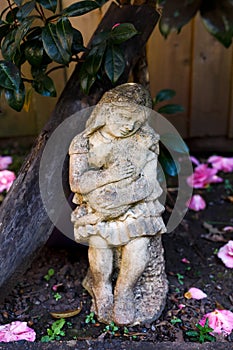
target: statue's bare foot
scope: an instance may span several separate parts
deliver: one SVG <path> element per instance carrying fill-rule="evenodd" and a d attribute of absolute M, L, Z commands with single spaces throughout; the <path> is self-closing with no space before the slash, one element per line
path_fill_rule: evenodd
<path fill-rule="evenodd" d="M 124 293 L 118 293 L 115 297 L 114 302 L 113 315 L 114 321 L 116 324 L 124 326 L 124 325 L 128 325 L 133 324 L 135 315 L 135 313 L 134 296 L 133 291 L 128 291 Z"/>
<path fill-rule="evenodd" d="M 93 291 L 95 303 L 95 308 L 98 320 L 101 322 L 105 323 L 109 323 L 112 321 L 113 303 L 113 296 L 111 288 L 111 287 L 106 286 L 108 287 L 100 288 L 102 289 L 99 288 Z"/>

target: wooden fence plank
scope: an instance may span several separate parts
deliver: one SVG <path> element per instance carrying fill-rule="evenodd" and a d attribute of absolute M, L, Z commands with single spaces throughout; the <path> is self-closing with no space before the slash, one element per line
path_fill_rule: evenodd
<path fill-rule="evenodd" d="M 230 75 L 232 60 L 232 48 L 226 49 L 215 39 L 207 32 L 203 25 L 199 16 L 195 20 L 195 35 L 193 59 L 192 90 L 192 103 L 190 125 L 189 136 L 202 136 L 227 135 L 228 114 L 230 83 Z"/>
<path fill-rule="evenodd" d="M 179 35 L 173 33 L 165 41 L 159 32 L 158 28 L 154 31 L 147 45 L 151 93 L 153 98 L 160 89 L 171 88 L 175 90 L 178 95 L 170 102 L 184 105 L 185 112 L 167 118 L 175 125 L 183 137 L 195 137 L 208 135 L 217 136 L 233 137 L 233 80 L 232 74 L 233 68 L 233 48 L 226 49 L 209 34 L 204 27 L 198 16 L 194 22 L 184 27 Z M 43 97 L 35 93 L 29 113 L 24 112 L 18 113 L 9 108 L 4 101 L 0 99 L 0 118 L 0 137 L 36 135 L 41 129 L 50 115 L 58 99 Z M 106 4 L 102 9 L 93 11 L 83 16 L 71 18 L 73 25 L 83 33 L 84 43 L 88 42 L 98 24 L 110 4 Z M 67 79 L 73 71 L 76 64 L 72 63 L 64 72 L 60 70 L 53 73 L 53 77 L 59 96 L 65 85 Z M 60 0 L 63 8 L 72 4 L 74 0 Z M 0 11 L 6 7 L 6 0 L 2 0 L 0 4 Z"/>
<path fill-rule="evenodd" d="M 177 128 L 184 138 L 187 134 L 187 131 L 189 104 L 190 69 L 192 37 L 192 23 L 183 28 L 180 34 L 173 33 L 165 40 L 159 32 L 158 27 L 153 33 L 148 43 L 148 58 L 150 78 L 150 83 L 152 96 L 155 96 L 158 91 L 162 89 L 168 88 L 175 89 L 177 96 L 168 103 L 177 103 L 183 105 L 185 109 L 185 113 L 181 113 L 168 117 L 168 118 Z"/>

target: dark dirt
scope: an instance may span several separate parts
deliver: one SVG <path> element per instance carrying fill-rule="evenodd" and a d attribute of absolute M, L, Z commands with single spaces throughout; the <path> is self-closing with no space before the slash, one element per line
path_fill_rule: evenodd
<path fill-rule="evenodd" d="M 140 349 L 152 349 L 173 349 L 171 342 L 175 342 L 174 346 L 178 349 L 205 349 L 197 343 L 191 343 L 185 332 L 189 330 L 195 330 L 195 325 L 205 313 L 212 311 L 216 308 L 223 308 L 233 311 L 233 289 L 232 285 L 233 269 L 226 268 L 218 258 L 216 254 L 218 249 L 233 237 L 233 233 L 223 233 L 222 228 L 229 225 L 233 226 L 233 205 L 229 198 L 233 194 L 226 184 L 233 186 L 233 174 L 221 174 L 227 182 L 215 184 L 208 189 L 197 191 L 204 196 L 208 204 L 206 210 L 196 213 L 190 210 L 175 231 L 163 237 L 166 261 L 166 269 L 170 287 L 166 307 L 160 318 L 151 324 L 129 328 L 127 333 L 121 328 L 113 334 L 105 329 L 106 325 L 97 323 L 85 323 L 86 317 L 90 312 L 91 298 L 83 288 L 81 282 L 87 270 L 87 247 L 76 244 L 64 236 L 55 231 L 47 244 L 41 251 L 38 257 L 33 261 L 30 269 L 21 277 L 19 282 L 9 294 L 4 304 L 0 306 L 0 325 L 16 320 L 25 321 L 36 331 L 37 336 L 36 341 L 40 341 L 55 320 L 50 313 L 77 309 L 81 307 L 81 311 L 77 316 L 66 319 L 66 323 L 64 327 L 65 335 L 61 339 L 63 343 L 56 342 L 56 349 Z M 203 290 L 209 297 L 202 300 L 185 299 L 184 294 L 192 285 Z M 216 349 L 228 349 L 233 348 L 233 333 L 226 337 L 218 336 Z M 21 343 L 23 349 L 35 349 L 34 344 L 20 342 L 14 345 L 14 349 L 18 349 Z M 55 349 L 55 343 L 36 343 L 40 349 Z M 216 235 L 204 227 L 206 222 L 219 229 L 220 233 Z M 51 267 L 55 272 L 48 282 L 44 277 Z M 10 344 L 1 344 L 0 349 L 11 349 Z M 214 344 L 206 344 L 205 350 L 215 348 Z M 167 214 L 172 203 L 168 199 L 167 206 Z M 190 264 L 182 263 L 182 258 L 188 259 Z M 186 304 L 182 310 L 178 309 L 178 304 Z M 53 285 L 57 285 L 57 292 L 52 289 Z M 223 240 L 218 242 L 215 238 Z"/>

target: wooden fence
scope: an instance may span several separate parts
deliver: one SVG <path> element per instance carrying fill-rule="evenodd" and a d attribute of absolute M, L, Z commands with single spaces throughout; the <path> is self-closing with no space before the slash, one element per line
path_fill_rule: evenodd
<path fill-rule="evenodd" d="M 180 34 L 172 34 L 166 41 L 156 28 L 152 34 L 147 46 L 148 62 L 150 77 L 150 83 L 152 98 L 160 89 L 171 88 L 177 92 L 176 97 L 170 102 L 182 104 L 186 112 L 168 117 L 183 137 L 218 136 L 233 138 L 233 48 L 226 49 L 206 31 L 198 15 L 190 24 L 183 28 Z M 37 135 L 49 117 L 56 102 L 56 98 L 46 98 L 34 93 L 29 112 L 22 111 L 18 113 L 7 107 L 3 98 L 1 99 L 0 114 L 0 137 L 22 136 Z M 98 24 L 105 10 L 101 11 L 97 10 L 81 17 L 71 19 L 74 25 L 83 32 L 85 43 L 87 43 Z M 59 96 L 74 67 L 72 63 L 66 71 L 54 71 L 53 76 Z M 63 0 L 61 4 L 65 7 L 72 3 L 72 0 Z M 0 7 L 4 8 L 2 3 Z"/>

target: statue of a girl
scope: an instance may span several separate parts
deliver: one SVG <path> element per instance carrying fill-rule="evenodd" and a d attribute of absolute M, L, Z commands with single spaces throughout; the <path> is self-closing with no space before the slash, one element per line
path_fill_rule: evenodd
<path fill-rule="evenodd" d="M 166 231 L 161 215 L 165 208 L 157 201 L 162 192 L 156 177 L 157 173 L 158 142 L 160 138 L 148 124 L 148 117 L 151 111 L 151 99 L 148 93 L 141 85 L 129 83 L 117 87 L 105 93 L 87 121 L 86 129 L 74 138 L 70 147 L 70 183 L 71 189 L 75 194 L 73 201 L 77 204 L 71 219 L 74 224 L 75 241 L 89 245 L 88 253 L 90 267 L 83 284 L 93 297 L 93 309 L 100 321 L 107 323 L 113 321 L 119 325 L 131 325 L 142 322 L 151 321 L 159 316 L 164 306 L 167 290 L 167 282 L 164 270 L 163 250 L 161 244 L 161 234 Z M 114 272 L 116 276 L 116 283 L 113 289 Z M 156 306 L 150 304 L 154 297 Z M 148 285 L 155 284 L 152 288 Z M 151 290 L 153 295 L 149 295 Z"/>

